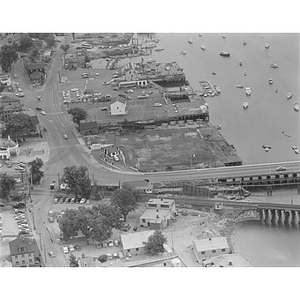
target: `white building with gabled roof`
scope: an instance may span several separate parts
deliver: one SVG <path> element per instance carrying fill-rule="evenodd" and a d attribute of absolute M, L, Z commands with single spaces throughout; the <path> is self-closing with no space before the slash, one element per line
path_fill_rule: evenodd
<path fill-rule="evenodd" d="M 124 115 L 128 114 L 127 105 L 126 101 L 122 99 L 119 99 L 110 104 L 110 108 L 108 112 L 110 116 L 111 115 Z"/>

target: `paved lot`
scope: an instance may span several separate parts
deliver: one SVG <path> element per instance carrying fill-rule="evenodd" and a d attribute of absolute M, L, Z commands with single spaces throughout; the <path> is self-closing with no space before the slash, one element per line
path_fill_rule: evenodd
<path fill-rule="evenodd" d="M 16 220 L 14 218 L 15 214 L 12 208 L 6 208 L 2 209 L 1 214 L 3 223 L 2 226 L 2 237 L 9 236 L 16 236 L 17 238 L 19 230 L 18 229 Z"/>

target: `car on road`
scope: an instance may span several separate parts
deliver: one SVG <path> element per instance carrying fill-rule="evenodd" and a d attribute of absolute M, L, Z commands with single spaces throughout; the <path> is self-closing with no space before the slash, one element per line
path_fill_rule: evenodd
<path fill-rule="evenodd" d="M 23 97 L 25 97 L 25 94 L 22 92 L 18 92 L 20 93 L 16 93 L 16 95 L 18 98 Z"/>
<path fill-rule="evenodd" d="M 68 139 L 68 135 L 65 134 L 63 137 L 65 138 L 63 139 Z"/>
<path fill-rule="evenodd" d="M 56 257 L 55 253 L 52 251 L 48 251 L 48 255 L 52 258 Z"/>
<path fill-rule="evenodd" d="M 25 168 L 20 166 L 17 166 L 13 169 L 18 170 L 25 170 Z"/>
<path fill-rule="evenodd" d="M 161 107 L 163 105 L 160 103 L 156 103 L 155 102 L 154 107 Z"/>
<path fill-rule="evenodd" d="M 45 116 L 46 114 L 46 112 L 42 110 L 41 113 L 41 114 Z"/>
<path fill-rule="evenodd" d="M 283 166 L 280 166 L 276 168 L 276 171 L 286 171 L 287 169 L 287 168 Z"/>
<path fill-rule="evenodd" d="M 101 110 L 103 111 L 107 111 L 108 109 L 108 107 L 102 107 Z"/>
<path fill-rule="evenodd" d="M 68 247 L 63 247 L 63 250 L 64 254 L 67 254 L 69 251 Z"/>

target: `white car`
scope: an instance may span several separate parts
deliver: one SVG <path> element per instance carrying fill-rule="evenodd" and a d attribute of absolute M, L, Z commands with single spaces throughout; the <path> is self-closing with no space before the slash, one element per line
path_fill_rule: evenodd
<path fill-rule="evenodd" d="M 86 198 L 82 198 L 80 201 L 80 204 L 84 204 L 86 202 Z"/>
<path fill-rule="evenodd" d="M 245 90 L 246 95 L 251 95 L 251 88 L 250 87 L 246 87 Z"/>
<path fill-rule="evenodd" d="M 79 91 L 79 88 L 72 88 L 71 90 L 72 92 L 76 92 Z"/>
<path fill-rule="evenodd" d="M 26 95 L 24 93 L 20 92 L 15 94 L 17 95 L 15 96 L 20 97 L 24 97 Z"/>
<path fill-rule="evenodd" d="M 46 112 L 42 110 L 41 113 L 41 114 L 45 116 L 46 114 Z"/>
<path fill-rule="evenodd" d="M 68 137 L 65 133 L 64 138 L 64 139 L 68 139 Z"/>
<path fill-rule="evenodd" d="M 156 103 L 155 102 L 154 107 L 161 107 L 163 105 L 160 103 Z"/>
<path fill-rule="evenodd" d="M 67 254 L 69 251 L 68 247 L 63 247 L 63 250 L 64 254 Z"/>
<path fill-rule="evenodd" d="M 69 245 L 70 252 L 74 252 L 75 250 L 73 245 Z"/>
<path fill-rule="evenodd" d="M 19 92 L 22 92 L 22 89 L 21 88 L 17 88 L 18 93 Z"/>

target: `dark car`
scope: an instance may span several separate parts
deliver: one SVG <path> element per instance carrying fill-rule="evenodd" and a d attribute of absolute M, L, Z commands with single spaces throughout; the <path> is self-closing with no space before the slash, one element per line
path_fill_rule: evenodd
<path fill-rule="evenodd" d="M 26 207 L 24 203 L 18 203 L 14 205 L 13 208 L 17 209 L 21 208 L 25 208 Z"/>
<path fill-rule="evenodd" d="M 40 107 L 36 107 L 36 110 L 41 111 L 43 109 Z"/>

